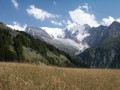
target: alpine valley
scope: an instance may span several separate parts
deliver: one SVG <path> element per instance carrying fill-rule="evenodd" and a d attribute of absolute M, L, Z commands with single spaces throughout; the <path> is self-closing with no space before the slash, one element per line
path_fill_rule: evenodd
<path fill-rule="evenodd" d="M 90 27 L 88 24 L 82 25 L 75 23 L 73 23 L 67 26 L 66 28 L 62 29 L 56 28 L 40 27 L 30 26 L 26 27 L 26 28 L 25 32 L 21 31 L 18 31 L 14 30 L 2 23 L 0 23 L 0 61 L 5 61 L 26 62 L 40 64 L 52 65 L 68 67 L 80 67 L 101 68 L 120 68 L 120 23 L 119 23 L 115 21 L 109 26 L 103 26 L 101 25 L 97 27 Z"/>
<path fill-rule="evenodd" d="M 92 68 L 120 68 L 120 23 L 119 23 L 115 21 L 109 26 L 105 26 L 101 25 L 97 27 L 90 27 L 89 25 L 85 24 L 86 25 L 82 25 L 75 23 L 73 23 L 69 25 L 65 28 L 64 29 L 54 28 L 42 27 L 38 27 L 30 26 L 26 28 L 25 32 L 34 37 L 35 38 L 42 40 L 69 54 L 71 57 L 71 58 L 75 60 L 75 62 L 80 62 L 77 64 L 81 63 Z"/>

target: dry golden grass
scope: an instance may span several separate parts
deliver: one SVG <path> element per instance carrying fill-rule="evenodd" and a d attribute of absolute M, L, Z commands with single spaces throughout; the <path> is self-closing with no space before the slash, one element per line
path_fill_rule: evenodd
<path fill-rule="evenodd" d="M 38 66 L 38 65 L 25 64 L 11 63 L 0 63 L 0 90 L 120 90 L 120 71 L 118 70 L 97 69 L 82 69 L 64 68 L 53 67 L 42 65 Z"/>

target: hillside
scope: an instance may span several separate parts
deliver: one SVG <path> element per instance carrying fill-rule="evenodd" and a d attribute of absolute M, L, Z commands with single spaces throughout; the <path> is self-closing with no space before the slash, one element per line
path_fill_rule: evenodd
<path fill-rule="evenodd" d="M 58 44 L 59 49 L 66 51 L 66 49 L 67 49 L 67 53 L 71 55 L 69 56 L 76 57 L 77 55 L 77 59 L 76 59 L 78 66 L 82 61 L 82 64 L 86 65 L 92 68 L 120 68 L 120 34 L 120 23 L 116 21 L 113 21 L 109 26 L 105 26 L 101 25 L 97 27 L 92 27 L 91 29 L 89 25 L 83 25 L 85 26 L 77 25 L 78 24 L 72 25 L 74 26 L 67 29 L 69 30 L 63 30 L 65 35 L 66 36 L 62 39 L 61 40 L 61 43 L 59 43 L 54 38 L 53 41 L 55 41 L 50 44 L 53 44 L 55 42 L 57 42 Z M 76 49 L 72 49 L 75 48 L 68 45 L 73 44 L 75 45 L 73 46 L 86 47 L 85 42 L 89 47 L 82 49 L 78 49 L 80 50 L 84 50 L 81 52 L 82 51 L 77 51 L 77 53 L 71 54 L 69 53 L 72 52 Z M 40 38 L 41 37 L 46 36 L 45 32 L 43 36 L 43 31 L 42 34 L 38 28 L 36 29 L 38 33 L 40 34 L 34 32 L 34 29 L 31 28 L 32 33 L 34 33 L 35 34 L 31 36 L 36 36 L 38 34 Z M 69 44 L 60 45 L 62 44 L 62 42 L 67 41 L 68 38 L 74 39 L 76 42 L 80 41 L 78 44 L 78 45 L 73 42 L 69 41 Z M 58 37 L 60 42 L 60 38 L 62 38 L 64 36 L 63 34 L 62 36 Z M 49 41 L 46 41 L 45 38 L 42 39 L 49 43 Z M 75 38 L 77 34 L 77 40 Z M 61 47 L 61 45 L 63 49 L 59 48 Z M 66 47 L 63 48 L 63 46 L 64 46 Z M 38 38 L 37 36 L 36 38 Z M 52 41 L 51 39 L 50 41 Z M 70 48 L 68 49 L 66 48 Z M 29 30 L 30 32 L 30 29 Z"/>
<path fill-rule="evenodd" d="M 120 74 L 119 70 L 101 69 L 83 69 L 63 68 L 53 67 L 42 65 L 25 64 L 11 63 L 0 63 L 0 89 L 3 90 L 120 90 Z"/>
<path fill-rule="evenodd" d="M 119 54 L 120 48 L 120 23 L 116 21 L 113 21 L 109 26 L 105 26 L 101 25 L 97 27 L 90 27 L 90 26 L 86 24 L 84 25 L 74 24 L 68 27 L 65 28 L 67 29 L 57 29 L 57 30 L 55 29 L 56 28 L 43 30 L 44 28 L 41 29 L 41 28 L 31 26 L 26 28 L 26 32 L 30 35 L 36 38 L 44 40 L 47 43 L 49 43 L 64 51 L 69 54 L 72 58 L 76 58 L 77 64 L 82 63 L 92 68 L 120 68 L 120 52 Z M 51 34 L 53 37 L 50 38 Z M 56 33 L 57 31 L 58 30 L 58 33 Z M 52 30 L 52 34 L 51 32 Z"/>
<path fill-rule="evenodd" d="M 86 64 L 93 68 L 120 68 L 120 23 L 119 23 L 115 21 L 116 22 L 113 22 L 109 27 L 105 27 L 101 26 L 98 28 L 100 29 L 96 28 L 97 35 L 96 38 L 93 39 L 96 39 L 94 43 L 95 46 L 92 47 L 87 49 L 82 53 L 78 55 L 79 60 L 85 64 Z M 99 28 L 102 27 L 101 29 Z"/>
<path fill-rule="evenodd" d="M 49 44 L 48 44 L 41 39 L 36 39 L 24 32 L 17 31 L 13 30 L 2 23 L 0 23 L 0 54 L 0 61 L 11 62 L 25 62 L 29 63 L 44 64 L 48 65 L 65 66 L 73 67 L 80 66 L 80 68 L 82 64 L 72 59 L 71 58 L 69 55 L 62 51 Z"/>

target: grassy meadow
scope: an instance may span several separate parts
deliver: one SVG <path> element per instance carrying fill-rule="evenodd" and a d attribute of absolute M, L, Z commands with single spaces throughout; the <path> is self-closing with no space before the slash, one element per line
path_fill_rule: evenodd
<path fill-rule="evenodd" d="M 63 68 L 48 66 L 44 65 L 26 64 L 10 63 L 6 63 L 0 62 L 0 90 L 120 90 L 120 70 L 102 69 L 83 69 L 67 68 Z"/>

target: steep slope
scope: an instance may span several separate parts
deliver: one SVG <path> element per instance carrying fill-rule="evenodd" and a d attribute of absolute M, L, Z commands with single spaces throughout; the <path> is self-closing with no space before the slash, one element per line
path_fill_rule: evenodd
<path fill-rule="evenodd" d="M 8 61 L 12 62 L 10 61 L 21 62 L 25 62 L 41 64 L 53 65 L 60 66 L 76 66 L 76 64 L 76 63 L 79 64 L 73 60 L 69 57 L 69 55 L 62 51 L 49 44 L 48 44 L 43 41 L 39 39 L 36 39 L 27 34 L 28 33 L 23 32 L 15 31 L 8 27 L 3 24 L 0 24 L 0 52 L 1 50 L 0 55 L 0 61 Z M 77 65 L 78 66 L 82 65 L 80 62 L 79 65 Z M 41 34 L 44 35 L 46 34 Z"/>
<path fill-rule="evenodd" d="M 88 34 L 89 32 L 89 36 L 84 39 L 84 43 L 85 41 L 90 47 L 94 47 L 98 45 L 100 43 L 105 39 L 107 35 L 106 35 L 108 31 L 108 27 L 106 26 L 102 26 L 102 25 L 98 27 L 94 27 L 90 29 L 89 28 Z"/>
<path fill-rule="evenodd" d="M 48 43 L 49 43 L 55 46 L 61 50 L 65 51 L 65 52 L 70 54 L 70 55 L 74 56 L 78 53 L 83 51 L 90 46 L 84 41 L 85 38 L 89 36 L 88 29 L 89 29 L 91 28 L 87 25 L 82 25 L 84 26 L 74 23 L 69 25 L 64 29 L 54 28 L 43 27 L 39 28 L 38 29 L 37 31 L 32 28 L 28 29 L 29 28 L 26 28 L 26 32 L 31 35 L 38 38 L 41 38 Z M 52 39 L 49 38 L 40 34 L 39 33 L 41 33 L 41 29 L 42 30 L 46 31 L 43 33 L 48 33 L 49 35 L 49 37 L 50 35 Z M 31 34 L 30 32 L 38 33 L 39 34 L 38 35 L 34 34 Z"/>
<path fill-rule="evenodd" d="M 45 31 L 40 28 L 31 26 L 30 26 L 26 28 L 26 32 L 33 36 L 37 38 L 39 38 L 40 35 L 42 39 L 43 36 L 44 37 L 50 39 L 52 39 L 50 35 Z"/>
<path fill-rule="evenodd" d="M 79 60 L 84 63 L 92 67 L 101 68 L 120 68 L 120 23 L 116 22 L 113 22 L 109 27 L 98 30 L 100 29 L 97 30 L 99 31 L 96 33 L 101 34 L 99 33 L 98 32 L 102 31 L 103 31 L 103 33 L 104 32 L 101 37 L 101 38 L 97 38 L 99 42 L 93 47 L 86 50 L 82 53 L 78 55 Z M 105 31 L 102 30 L 107 30 Z M 99 37 L 99 35 L 97 36 Z"/>

